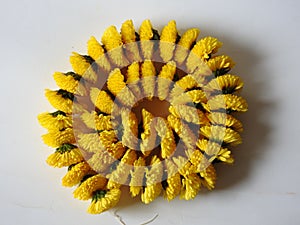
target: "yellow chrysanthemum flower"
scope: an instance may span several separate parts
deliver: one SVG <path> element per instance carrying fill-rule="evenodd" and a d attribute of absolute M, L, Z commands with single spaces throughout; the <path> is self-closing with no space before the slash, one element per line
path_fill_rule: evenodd
<path fill-rule="evenodd" d="M 176 63 L 173 61 L 171 61 L 162 67 L 162 68 L 159 74 L 158 73 L 157 88 L 157 92 L 158 98 L 161 100 L 166 100 L 169 94 L 169 91 L 168 91 L 174 77 L 176 70 Z"/>
<path fill-rule="evenodd" d="M 231 70 L 234 66 L 235 64 L 229 56 L 222 55 L 220 56 L 216 56 L 208 60 L 207 63 L 208 66 L 211 70 L 217 76 L 225 74 Z"/>
<path fill-rule="evenodd" d="M 205 137 L 218 143 L 222 143 L 223 142 L 227 144 L 236 145 L 241 144 L 241 137 L 239 133 L 235 131 L 230 128 L 225 128 L 221 126 L 211 125 L 213 126 L 205 126 L 200 128 L 200 130 L 201 134 L 205 136 Z"/>
<path fill-rule="evenodd" d="M 141 59 L 140 52 L 139 54 L 138 44 L 136 43 L 135 42 L 137 38 L 137 34 L 134 27 L 132 20 L 127 20 L 122 24 L 121 31 L 122 40 L 124 44 L 128 44 L 126 46 L 126 57 L 130 59 L 132 61 L 140 61 Z"/>
<path fill-rule="evenodd" d="M 149 41 L 153 39 L 155 34 L 151 24 L 150 20 L 145 20 L 141 25 L 139 31 L 139 36 L 141 41 L 141 47 L 144 58 L 145 59 L 151 59 L 153 53 L 154 43 Z"/>
<path fill-rule="evenodd" d="M 209 165 L 206 169 L 201 171 L 200 173 L 200 177 L 204 178 L 203 179 L 201 183 L 208 189 L 210 190 L 214 188 L 215 186 L 216 179 L 216 175 L 215 168 L 211 165 Z"/>
<path fill-rule="evenodd" d="M 120 162 L 112 173 L 108 175 L 109 179 L 107 187 L 110 189 L 115 188 L 116 184 L 117 183 L 119 187 L 119 185 L 126 182 L 130 173 L 131 165 L 133 165 L 137 158 L 135 151 L 131 150 L 130 150 L 125 153 Z"/>
<path fill-rule="evenodd" d="M 72 165 L 68 168 L 68 172 L 67 173 L 62 179 L 62 185 L 67 187 L 71 187 L 76 185 L 76 184 L 80 183 L 83 178 L 87 175 L 92 175 L 96 173 L 92 170 L 87 162 L 84 161 L 77 164 L 73 165 Z"/>
<path fill-rule="evenodd" d="M 126 57 L 123 54 L 121 46 L 122 46 L 122 39 L 121 35 L 117 30 L 115 26 L 109 26 L 104 32 L 104 33 L 102 37 L 102 43 L 104 44 L 105 48 L 108 52 L 108 55 L 111 61 L 118 66 L 120 66 L 122 67 L 126 65 L 127 61 Z"/>
<path fill-rule="evenodd" d="M 199 58 L 203 60 L 207 60 L 210 59 L 211 55 L 212 54 L 216 52 L 222 45 L 223 44 L 216 39 L 217 38 L 209 37 L 205 37 L 196 43 L 187 58 L 187 60 L 186 64 L 189 72 L 191 72 L 195 70 L 199 60 Z M 209 67 L 213 70 L 211 71 L 216 71 L 212 69 L 214 68 Z"/>
<path fill-rule="evenodd" d="M 58 111 L 51 113 L 47 112 L 39 114 L 38 116 L 38 120 L 41 125 L 42 126 L 48 130 L 61 130 L 63 129 L 72 127 L 72 120 L 71 116 L 67 114 L 62 111 Z"/>
<path fill-rule="evenodd" d="M 141 71 L 142 81 L 141 81 L 145 97 L 146 96 L 148 96 L 149 100 L 150 98 L 151 100 L 155 93 L 155 89 L 156 71 L 155 67 L 152 61 L 150 60 L 145 60 L 141 67 Z"/>
<path fill-rule="evenodd" d="M 196 43 L 191 52 L 191 53 L 196 55 L 202 59 L 209 59 L 211 54 L 214 54 L 222 45 L 222 43 L 217 40 L 219 39 L 212 37 L 205 37 Z"/>
<path fill-rule="evenodd" d="M 89 40 L 87 44 L 87 49 L 89 57 L 90 56 L 95 60 L 99 59 L 103 54 L 104 56 L 105 51 L 101 45 L 96 39 L 96 38 L 92 36 Z"/>
<path fill-rule="evenodd" d="M 45 144 L 51 147 L 58 147 L 66 143 L 74 143 L 75 141 L 74 133 L 72 128 L 67 128 L 61 131 L 59 130 L 56 131 L 54 130 L 49 131 L 49 133 L 43 135 L 42 138 Z"/>
<path fill-rule="evenodd" d="M 104 149 L 103 143 L 99 142 L 99 137 L 97 133 L 95 132 L 92 133 L 84 134 L 79 134 L 77 139 L 78 145 L 85 149 L 85 151 L 90 152 L 90 153 L 96 151 L 94 150 L 99 150 L 97 151 Z"/>
<path fill-rule="evenodd" d="M 130 172 L 131 178 L 129 186 L 130 186 L 130 191 L 132 196 L 134 197 L 138 195 L 142 189 L 144 179 L 145 167 L 146 164 L 144 159 L 141 156 L 139 159 L 134 162 L 134 166 L 132 170 Z"/>
<path fill-rule="evenodd" d="M 239 90 L 243 87 L 243 82 L 242 82 L 240 77 L 229 74 L 225 75 L 217 77 L 211 81 L 205 86 L 205 90 L 214 93 L 220 91 L 225 94 L 229 94 Z"/>
<path fill-rule="evenodd" d="M 174 20 L 172 20 L 162 29 L 160 39 L 160 48 L 161 56 L 164 62 L 167 62 L 171 60 L 173 56 L 173 52 L 176 46 L 175 45 L 175 41 L 176 43 L 178 32 L 177 34 L 176 23 Z"/>
<path fill-rule="evenodd" d="M 195 198 L 199 191 L 201 187 L 201 180 L 199 176 L 197 174 L 194 173 L 185 175 L 182 181 L 182 188 L 180 196 L 182 199 L 189 200 Z"/>
<path fill-rule="evenodd" d="M 107 92 L 99 90 L 98 88 L 92 88 L 90 92 L 91 99 L 95 106 L 96 107 L 102 112 L 107 114 L 111 114 L 112 111 L 113 101 Z"/>
<path fill-rule="evenodd" d="M 98 112 L 94 111 L 90 113 L 88 112 L 84 112 L 81 117 L 86 126 L 92 129 L 96 128 L 96 130 L 111 130 L 112 128 L 111 117 L 112 116 L 108 115 L 107 116 L 100 113 L 98 116 Z"/>
<path fill-rule="evenodd" d="M 105 51 L 101 44 L 97 41 L 95 37 L 92 36 L 89 41 L 88 40 L 87 47 L 88 55 L 94 60 L 96 60 L 98 65 L 106 71 L 110 71 L 111 67 L 110 63 L 107 58 L 105 54 Z"/>
<path fill-rule="evenodd" d="M 56 150 L 46 159 L 49 165 L 55 167 L 67 167 L 68 171 L 62 179 L 63 186 L 70 187 L 77 185 L 73 193 L 75 198 L 82 200 L 92 200 L 87 212 L 94 214 L 101 213 L 115 206 L 120 198 L 122 186 L 129 186 L 128 192 L 133 197 L 139 197 L 143 203 L 149 204 L 162 194 L 169 202 L 177 197 L 187 200 L 194 199 L 202 187 L 211 190 L 215 188 L 217 175 L 214 165 L 218 163 L 232 164 L 234 161 L 232 147 L 242 143 L 241 133 L 243 129 L 242 122 L 236 118 L 236 113 L 246 112 L 248 108 L 246 100 L 239 95 L 244 84 L 240 77 L 229 73 L 235 64 L 228 55 L 216 55 L 222 44 L 217 38 L 208 36 L 198 40 L 200 29 L 192 28 L 180 34 L 176 26 L 176 22 L 172 20 L 159 31 L 155 30 L 149 20 L 144 20 L 136 31 L 132 20 L 127 20 L 122 25 L 119 32 L 115 26 L 108 27 L 99 41 L 94 37 L 88 39 L 86 56 L 74 52 L 70 59 L 73 71 L 69 72 L 55 72 L 53 76 L 58 87 L 56 91 L 46 89 L 45 96 L 56 111 L 38 114 L 38 121 L 48 132 L 42 136 L 43 142 Z"/>
<path fill-rule="evenodd" d="M 65 113 L 72 113 L 72 108 L 74 96 L 73 94 L 65 90 L 59 89 L 61 90 L 55 91 L 51 91 L 53 90 L 46 89 L 45 91 L 45 95 L 48 100 L 53 107 L 60 111 L 61 111 Z"/>
<path fill-rule="evenodd" d="M 58 87 L 71 93 L 75 93 L 78 87 L 78 84 L 81 78 L 82 78 L 81 76 L 76 74 L 72 72 L 66 73 L 57 72 L 53 74 L 54 80 L 55 80 Z"/>
<path fill-rule="evenodd" d="M 88 209 L 88 212 L 92 214 L 98 214 L 103 212 L 113 207 L 117 204 L 119 200 L 121 195 L 121 191 L 118 189 L 113 189 L 111 190 L 100 190 L 96 191 L 93 195 L 93 199 L 91 204 Z"/>
<path fill-rule="evenodd" d="M 156 139 L 157 135 L 156 132 L 152 132 L 153 128 L 153 120 L 154 116 L 149 112 L 143 108 L 142 113 L 143 127 L 144 131 L 145 132 L 141 133 L 141 142 L 140 147 L 141 151 L 144 155 L 148 155 L 152 152 L 151 151 L 155 146 Z"/>
<path fill-rule="evenodd" d="M 200 30 L 196 28 L 193 28 L 188 30 L 183 34 L 178 43 L 175 54 L 175 59 L 179 64 L 180 65 L 183 63 L 187 56 L 190 49 L 193 44 L 197 39 L 200 32 Z"/>
<path fill-rule="evenodd" d="M 181 184 L 182 186 L 181 180 L 181 176 L 179 172 L 177 172 L 177 168 L 175 164 L 170 160 L 167 160 L 166 163 L 166 167 L 169 174 L 171 174 L 166 180 L 162 182 L 162 185 L 165 191 L 164 193 L 164 197 L 169 201 L 173 200 L 175 198 L 180 194 L 181 190 Z"/>
<path fill-rule="evenodd" d="M 105 188 L 107 183 L 107 179 L 102 176 L 103 175 L 97 174 L 87 178 L 81 181 L 81 183 L 75 190 L 73 194 L 74 196 L 74 198 L 76 198 L 80 200 L 87 200 L 91 198 L 92 197 L 94 192 L 100 189 L 104 189 Z"/>
<path fill-rule="evenodd" d="M 91 63 L 94 61 L 88 56 L 84 56 L 79 54 L 75 52 L 74 51 L 72 56 L 70 56 L 70 62 L 75 73 L 79 74 L 80 75 L 84 75 L 86 71 L 91 65 Z"/>
<path fill-rule="evenodd" d="M 248 109 L 248 105 L 245 99 L 242 98 L 242 97 L 230 94 L 225 94 L 227 95 L 217 95 L 209 99 L 208 102 L 203 104 L 203 107 L 208 111 L 223 111 L 230 112 L 234 111 L 241 112 L 246 112 Z"/>
<path fill-rule="evenodd" d="M 162 190 L 162 184 L 159 182 L 157 181 L 161 180 L 161 179 L 163 175 L 163 169 L 159 159 L 155 156 L 151 159 L 151 163 L 152 167 L 150 169 L 146 169 L 145 177 L 146 181 L 146 186 L 143 190 L 143 192 L 141 195 L 141 200 L 146 204 L 148 204 L 157 198 L 160 194 Z"/>
<path fill-rule="evenodd" d="M 47 159 L 47 162 L 50 166 L 62 168 L 60 167 L 66 167 L 80 162 L 84 160 L 84 159 L 80 150 L 75 146 L 71 144 L 63 144 L 62 146 L 56 149 L 55 153 L 51 154 Z"/>
<path fill-rule="evenodd" d="M 217 112 L 215 113 L 206 115 L 209 120 L 211 124 L 218 125 L 222 125 L 230 128 L 238 132 L 242 132 L 243 130 L 243 126 L 241 122 L 233 116 L 225 113 Z"/>

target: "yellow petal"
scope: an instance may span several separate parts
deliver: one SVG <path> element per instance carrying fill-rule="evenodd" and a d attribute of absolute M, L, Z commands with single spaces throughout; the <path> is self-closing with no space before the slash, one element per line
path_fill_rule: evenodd
<path fill-rule="evenodd" d="M 88 48 L 88 54 L 95 60 L 99 59 L 100 57 L 104 55 L 105 51 L 101 45 L 96 39 L 96 38 L 92 36 L 89 40 L 87 44 Z"/>
<path fill-rule="evenodd" d="M 108 151 L 104 150 L 99 150 L 88 160 L 88 164 L 98 173 L 105 173 L 110 170 L 110 169 L 114 164 L 117 161 Z"/>
<path fill-rule="evenodd" d="M 109 146 L 113 143 L 114 143 L 118 140 L 117 136 L 117 132 L 119 131 L 115 130 L 112 130 L 110 131 L 103 131 L 99 134 L 99 138 L 101 143 L 104 147 L 108 147 Z"/>
<path fill-rule="evenodd" d="M 163 171 L 163 165 L 159 158 L 155 155 L 154 155 L 151 160 L 150 165 L 151 163 L 151 167 L 150 167 L 145 170 L 146 171 L 145 175 L 146 179 L 146 186 L 149 186 L 158 184 L 162 181 Z"/>
<path fill-rule="evenodd" d="M 92 198 L 94 192 L 100 189 L 106 188 L 105 187 L 107 183 L 107 179 L 102 176 L 103 175 L 98 174 L 93 176 L 92 176 L 83 181 L 75 190 L 73 193 L 74 197 L 80 200 L 87 200 L 91 198 Z"/>
<path fill-rule="evenodd" d="M 104 32 L 102 38 L 102 42 L 104 45 L 107 51 L 109 51 L 122 45 L 122 39 L 120 34 L 117 30 L 115 26 L 109 26 Z"/>
<path fill-rule="evenodd" d="M 109 177 L 108 188 L 110 189 L 117 186 L 117 187 L 123 184 L 126 184 L 130 171 L 133 167 L 132 166 L 136 160 L 137 158 L 136 154 L 134 150 L 127 150 L 117 167 L 108 177 Z"/>
<path fill-rule="evenodd" d="M 93 111 L 92 113 L 86 112 L 84 112 L 81 116 L 82 120 L 89 128 L 99 130 L 112 130 L 111 117 L 109 114 L 108 116 L 101 114 L 98 115 L 97 112 Z"/>
<path fill-rule="evenodd" d="M 150 99 L 154 96 L 155 92 L 156 74 L 156 70 L 151 60 L 145 60 L 141 67 L 142 81 L 141 81 L 144 93 L 144 95 Z"/>
<path fill-rule="evenodd" d="M 221 113 L 215 112 L 213 113 L 211 113 L 207 114 L 207 118 L 209 119 L 212 124 L 217 125 L 222 125 L 231 128 L 236 131 L 238 132 L 242 132 L 243 130 L 243 124 L 233 116 L 225 113 Z"/>
<path fill-rule="evenodd" d="M 172 90 L 171 89 L 170 98 L 170 102 L 175 101 L 176 98 L 185 92 L 185 90 L 192 89 L 192 88 L 199 87 L 199 83 L 198 83 L 193 75 L 188 74 L 188 75 L 185 76 L 181 78 L 177 81 L 176 81 L 174 86 Z"/>
<path fill-rule="evenodd" d="M 179 172 L 178 174 L 178 168 L 172 161 L 167 159 L 165 162 L 167 173 L 167 178 L 166 180 L 162 182 L 163 187 L 165 191 L 164 193 L 164 197 L 169 201 L 173 200 L 174 198 L 180 194 L 181 188 L 181 177 Z"/>
<path fill-rule="evenodd" d="M 136 115 L 132 112 L 128 110 L 123 109 L 121 113 L 121 117 L 122 121 L 123 129 L 122 143 L 129 148 L 134 149 L 136 149 L 138 142 L 138 121 Z"/>
<path fill-rule="evenodd" d="M 103 149 L 104 147 L 101 143 L 99 139 L 99 135 L 96 133 L 81 133 L 77 135 L 77 141 L 79 145 L 81 150 L 85 152 L 93 153 Z"/>
<path fill-rule="evenodd" d="M 154 34 L 153 33 L 152 25 L 150 21 L 151 20 L 147 20 L 143 21 L 140 27 L 139 32 L 141 43 L 141 47 L 144 58 L 145 59 L 151 59 L 153 53 L 154 43 L 150 41 L 153 37 Z"/>
<path fill-rule="evenodd" d="M 123 42 L 124 44 L 125 42 L 124 48 L 126 56 L 130 61 L 131 62 L 137 62 L 141 60 L 140 54 L 139 53 L 139 49 L 137 43 L 135 43 L 136 38 L 136 34 L 134 26 L 132 20 L 126 20 L 122 25 L 121 30 L 121 34 Z"/>
<path fill-rule="evenodd" d="M 208 66 L 211 70 L 217 76 L 223 75 L 230 71 L 234 66 L 235 64 L 229 56 L 223 55 L 219 55 L 221 56 L 216 56 L 208 60 L 207 63 Z"/>
<path fill-rule="evenodd" d="M 200 176 L 204 178 L 204 182 L 203 180 L 202 183 L 207 189 L 211 190 L 215 187 L 216 179 L 216 172 L 214 167 L 212 166 L 214 165 L 209 165 L 204 171 L 200 172 Z"/>
<path fill-rule="evenodd" d="M 68 115 L 61 111 L 57 111 L 53 113 L 46 112 L 38 115 L 38 120 L 41 125 L 42 126 L 48 130 L 61 130 L 63 129 L 72 127 L 72 120 L 71 116 Z"/>
<path fill-rule="evenodd" d="M 81 55 L 75 52 L 74 51 L 72 56 L 70 56 L 70 62 L 75 73 L 79 74 L 80 75 L 84 75 L 87 70 L 91 65 L 92 61 L 89 57 Z"/>
<path fill-rule="evenodd" d="M 51 166 L 60 168 L 63 167 L 69 166 L 80 162 L 84 159 L 80 150 L 74 146 L 67 144 L 65 144 L 57 149 L 56 151 L 47 158 L 47 163 Z M 72 147 L 67 147 L 70 146 Z"/>
<path fill-rule="evenodd" d="M 187 49 L 191 49 L 190 48 L 195 41 L 196 41 L 198 36 L 200 32 L 201 31 L 197 28 L 192 28 L 190 29 L 189 29 L 183 34 L 178 43 L 178 45 L 179 45 Z"/>
<path fill-rule="evenodd" d="M 226 94 L 228 95 L 219 95 L 215 96 L 208 100 L 207 104 L 203 104 L 203 107 L 208 111 L 215 111 L 217 110 L 222 111 L 226 110 L 228 112 L 236 111 L 239 112 L 246 112 L 248 109 L 248 105 L 245 99 L 242 98 L 242 97 L 230 94 Z"/>
<path fill-rule="evenodd" d="M 102 112 L 107 114 L 111 114 L 112 112 L 114 102 L 113 101 L 109 95 L 104 91 L 100 90 L 97 88 L 92 88 L 90 92 L 90 96 L 92 101 L 97 108 Z"/>
<path fill-rule="evenodd" d="M 162 29 L 161 34 L 160 40 L 163 41 L 168 42 L 175 43 L 177 36 L 176 22 L 173 20 L 172 20 Z"/>
<path fill-rule="evenodd" d="M 169 201 L 173 200 L 175 198 L 180 194 L 181 188 L 181 178 L 179 173 L 177 173 L 171 177 L 168 177 L 167 182 L 167 188 L 166 186 L 164 197 Z"/>
<path fill-rule="evenodd" d="M 151 40 L 153 36 L 152 24 L 151 24 L 150 20 L 144 20 L 141 25 L 139 30 L 140 40 Z"/>
<path fill-rule="evenodd" d="M 223 162 L 230 164 L 232 164 L 234 161 L 234 159 L 231 153 L 231 151 L 226 148 L 222 149 L 221 149 L 218 154 L 216 158 Z"/>
<path fill-rule="evenodd" d="M 218 92 L 216 91 L 222 92 L 225 94 L 230 94 L 241 89 L 243 87 L 243 83 L 240 77 L 228 74 L 225 75 L 216 77 L 215 79 L 211 80 L 208 84 L 204 86 L 204 90 L 208 92 Z"/>
<path fill-rule="evenodd" d="M 54 79 L 59 87 L 60 88 L 67 91 L 71 93 L 75 93 L 77 89 L 79 81 L 80 81 L 81 77 L 82 76 L 76 75 L 77 74 L 70 72 L 71 73 L 67 73 L 55 72 L 53 75 Z"/>
<path fill-rule="evenodd" d="M 161 144 L 160 142 L 161 148 L 161 157 L 164 159 L 170 157 L 174 152 L 176 148 L 176 143 L 174 137 L 173 132 L 171 128 L 166 120 L 162 118 L 159 118 L 157 121 L 156 126 L 155 126 L 158 136 L 161 137 Z"/>
<path fill-rule="evenodd" d="M 215 142 L 214 140 L 200 139 L 199 139 L 196 144 L 199 149 L 204 152 L 208 156 L 217 156 L 217 155 L 222 149 L 221 143 Z"/>
<path fill-rule="evenodd" d="M 194 65 L 196 65 L 199 60 L 206 60 L 210 59 L 212 54 L 216 53 L 218 50 L 222 45 L 222 44 L 217 38 L 211 37 L 205 37 L 198 41 L 194 46 L 187 59 L 186 64 L 189 71 L 195 70 L 194 69 Z M 212 68 L 211 69 L 214 71 Z"/>
<path fill-rule="evenodd" d="M 61 90 L 61 89 L 57 91 L 53 91 L 48 89 L 45 90 L 45 95 L 48 100 L 53 107 L 65 113 L 72 113 L 72 108 L 74 95 L 73 94 L 66 91 Z"/>
<path fill-rule="evenodd" d="M 52 130 L 48 133 L 42 136 L 42 138 L 45 144 L 51 147 L 58 147 L 66 143 L 75 143 L 75 139 L 73 131 L 73 129 L 69 128 L 64 129 L 66 130 L 60 131 L 52 131 Z"/>
<path fill-rule="evenodd" d="M 89 40 L 88 43 L 88 54 L 95 60 L 98 65 L 106 71 L 110 71 L 111 67 L 110 63 L 107 58 L 105 54 L 105 51 L 101 45 L 96 39 L 96 38 L 92 36 Z"/>
<path fill-rule="evenodd" d="M 119 201 L 121 194 L 121 193 L 120 189 L 113 189 L 111 190 L 105 191 L 104 194 L 100 193 L 104 191 L 99 190 L 99 191 L 94 193 L 92 202 L 87 211 L 91 214 L 99 214 L 115 206 Z"/>
<path fill-rule="evenodd" d="M 136 62 L 132 63 L 132 64 L 128 66 L 127 75 L 127 84 L 134 83 L 132 82 L 137 82 L 139 80 L 140 76 L 140 71 L 139 73 L 140 69 L 139 64 L 138 62 Z"/>
<path fill-rule="evenodd" d="M 169 89 L 172 83 L 173 78 L 176 71 L 176 66 L 175 62 L 171 61 L 162 67 L 162 68 L 158 76 L 157 83 L 157 90 L 158 96 L 160 100 L 165 100 L 168 96 L 170 91 Z"/>
<path fill-rule="evenodd" d="M 169 108 L 169 112 L 173 115 L 188 122 L 188 123 L 199 124 L 206 124 L 207 122 L 207 120 L 203 112 L 202 112 L 194 107 L 186 105 L 176 105 L 174 106 L 170 106 Z"/>
<path fill-rule="evenodd" d="M 142 109 L 142 113 L 143 127 L 144 131 L 141 135 L 141 139 L 142 139 L 140 146 L 141 152 L 146 156 L 150 154 L 151 150 L 155 147 L 156 143 L 156 139 L 157 135 L 155 131 L 155 129 L 152 124 L 153 116 L 151 113 L 144 109 Z"/>
<path fill-rule="evenodd" d="M 146 186 L 144 189 L 144 191 L 141 196 L 141 199 L 143 203 L 148 204 L 155 200 L 160 194 L 162 190 L 162 185 L 159 183 L 155 184 L 149 186 Z"/>
<path fill-rule="evenodd" d="M 183 185 L 180 198 L 187 200 L 190 200 L 194 198 L 195 198 L 199 191 L 201 187 L 201 181 L 198 175 L 196 174 L 191 174 L 184 176 L 184 178 L 182 181 Z"/>
<path fill-rule="evenodd" d="M 159 44 L 160 50 L 160 55 L 163 60 L 163 61 L 167 62 L 172 59 L 173 55 L 173 52 L 175 48 L 175 43 L 177 38 L 177 34 L 176 23 L 174 20 L 171 20 L 162 30 L 160 38 L 160 46 Z"/>
<path fill-rule="evenodd" d="M 144 182 L 145 166 L 145 161 L 141 156 L 139 159 L 134 162 L 134 166 L 132 170 L 130 171 L 131 179 L 129 184 L 130 188 L 131 195 L 134 197 L 138 195 L 142 189 L 142 187 Z"/>
<path fill-rule="evenodd" d="M 222 46 L 222 44 L 217 38 L 211 37 L 206 37 L 204 38 L 203 38 L 196 43 L 191 52 L 191 54 L 195 54 L 197 56 L 202 59 L 209 59 L 211 54 L 212 54 L 216 53 L 218 49 Z M 187 62 L 189 60 L 188 58 Z"/>
<path fill-rule="evenodd" d="M 92 174 L 92 170 L 87 162 L 84 161 L 82 162 L 70 167 L 67 173 L 62 179 L 62 185 L 67 187 L 71 187 L 79 183 L 83 178 L 85 176 L 88 174 Z"/>
<path fill-rule="evenodd" d="M 225 128 L 220 126 L 212 125 L 214 126 L 205 126 L 200 128 L 200 131 L 203 135 L 211 140 L 218 142 L 216 143 L 220 143 L 224 142 L 233 145 L 237 145 L 241 143 L 242 142 L 241 137 L 239 133 L 229 128 Z"/>
<path fill-rule="evenodd" d="M 120 70 L 120 69 L 116 68 L 118 69 L 113 70 L 110 74 L 108 78 L 107 85 L 107 86 L 111 93 L 113 93 L 115 96 L 125 88 L 126 84 L 124 81 L 124 77 Z"/>
<path fill-rule="evenodd" d="M 177 170 L 180 174 L 184 176 L 192 173 L 195 172 L 195 167 L 193 166 L 192 165 L 188 158 L 181 156 L 177 156 L 179 157 L 174 157 L 172 158 L 175 165 L 177 166 Z"/>
<path fill-rule="evenodd" d="M 132 20 L 129 20 L 125 21 L 122 25 L 121 29 L 121 33 L 122 39 L 124 43 L 130 43 L 135 41 L 136 37 L 134 26 Z"/>
<path fill-rule="evenodd" d="M 179 63 L 177 64 L 182 64 L 187 56 L 192 45 L 197 39 L 198 36 L 200 32 L 200 30 L 196 28 L 192 28 L 192 29 L 187 30 L 182 36 L 179 41 L 175 53 L 175 61 Z"/>
<path fill-rule="evenodd" d="M 127 150 L 127 151 L 121 160 L 121 163 L 129 165 L 133 165 L 137 158 L 137 156 L 135 150 Z"/>

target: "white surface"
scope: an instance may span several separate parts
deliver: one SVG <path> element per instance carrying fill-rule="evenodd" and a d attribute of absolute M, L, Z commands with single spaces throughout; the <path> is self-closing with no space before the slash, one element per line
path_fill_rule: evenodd
<path fill-rule="evenodd" d="M 219 177 L 216 190 L 208 193 L 202 193 L 192 202 L 176 200 L 169 204 L 161 198 L 149 205 L 123 199 L 118 212 L 127 224 L 139 224 L 159 213 L 158 218 L 151 224 L 270 224 L 275 225 L 300 223 L 299 173 L 300 169 L 300 155 L 298 141 L 300 135 L 299 120 L 300 111 L 299 100 L 299 53 L 300 19 L 299 14 L 300 2 L 296 0 L 208 1 L 164 1 L 160 0 L 140 1 L 63 1 L 55 0 L 41 1 L 35 0 L 21 1 L 13 0 L 5 1 L 1 0 L 0 7 L 1 91 L 0 98 L 1 105 L 0 118 L 1 122 L 0 139 L 1 146 L 0 165 L 0 224 L 10 225 L 29 224 L 57 225 L 74 224 L 119 224 L 110 212 L 95 216 L 88 215 L 85 211 L 89 203 L 72 199 L 72 191 L 59 185 L 65 169 L 54 169 L 46 165 L 45 160 L 50 151 L 42 142 L 39 136 L 45 132 L 38 124 L 36 118 L 37 114 L 51 108 L 42 94 L 45 87 L 55 88 L 52 76 L 53 71 L 65 71 L 69 69 L 68 57 L 72 51 L 85 52 L 86 41 L 92 34 L 99 38 L 105 28 L 112 24 L 119 26 L 127 19 L 132 18 L 137 26 L 146 18 L 151 19 L 154 26 L 160 28 L 171 19 L 175 19 L 180 30 L 196 26 L 202 30 L 202 35 L 212 35 L 218 37 L 224 44 L 224 52 L 233 57 L 237 65 L 233 71 L 241 76 L 245 82 L 244 96 L 249 102 L 249 112 L 241 117 L 245 124 L 244 143 L 236 151 L 236 164 L 232 166 L 218 165 Z"/>

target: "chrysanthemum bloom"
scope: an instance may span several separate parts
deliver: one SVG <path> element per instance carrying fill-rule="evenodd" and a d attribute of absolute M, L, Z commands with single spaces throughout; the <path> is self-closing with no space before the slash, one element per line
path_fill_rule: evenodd
<path fill-rule="evenodd" d="M 216 54 L 222 43 L 213 37 L 204 37 L 198 40 L 199 30 L 194 27 L 179 35 L 175 21 L 171 21 L 159 32 L 153 28 L 149 20 L 145 20 L 137 32 L 131 20 L 122 23 L 121 33 L 112 25 L 103 34 L 101 44 L 92 36 L 88 42 L 87 56 L 75 53 L 69 58 L 74 71 L 65 73 L 59 72 L 54 73 L 54 78 L 58 86 L 58 90 L 46 90 L 45 95 L 56 111 L 43 113 L 38 116 L 39 123 L 49 131 L 43 137 L 44 143 L 57 149 L 47 160 L 48 164 L 55 167 L 68 167 L 67 173 L 62 180 L 62 185 L 69 187 L 77 185 L 73 197 L 83 200 L 93 199 L 87 212 L 97 214 L 114 207 L 120 199 L 122 185 L 128 185 L 132 197 L 140 196 L 142 202 L 148 204 L 162 194 L 168 201 L 178 197 L 187 200 L 193 199 L 203 187 L 211 190 L 215 187 L 216 175 L 214 164 L 223 162 L 231 165 L 234 161 L 230 148 L 241 143 L 242 123 L 234 116 L 236 112 L 247 112 L 247 102 L 236 93 L 244 86 L 239 76 L 229 73 L 234 64 L 230 57 Z"/>

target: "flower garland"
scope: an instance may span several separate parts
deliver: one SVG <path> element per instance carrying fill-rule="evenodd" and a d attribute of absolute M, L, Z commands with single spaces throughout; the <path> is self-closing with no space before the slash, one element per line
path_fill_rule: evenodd
<path fill-rule="evenodd" d="M 55 167 L 67 167 L 67 173 L 62 179 L 62 185 L 68 187 L 77 186 L 73 194 L 75 198 L 82 200 L 92 200 L 87 212 L 97 214 L 116 206 L 120 198 L 122 186 L 128 185 L 132 197 L 140 196 L 142 202 L 148 204 L 162 194 L 169 201 L 177 197 L 187 200 L 195 198 L 201 188 L 214 189 L 216 181 L 216 172 L 213 164 L 223 162 L 231 165 L 234 161 L 230 148 L 241 143 L 242 123 L 234 117 L 235 112 L 247 112 L 247 102 L 237 94 L 244 84 L 239 77 L 230 73 L 234 63 L 229 56 L 216 54 L 222 43 L 214 37 L 204 37 L 197 41 L 200 31 L 196 28 L 189 29 L 180 36 L 177 30 L 175 21 L 171 21 L 159 32 L 153 28 L 149 20 L 144 20 L 137 33 L 135 29 L 132 20 L 123 22 L 120 34 L 114 25 L 105 30 L 100 44 L 93 36 L 87 43 L 87 56 L 75 53 L 70 57 L 73 72 L 55 72 L 53 76 L 59 89 L 45 91 L 46 98 L 57 111 L 41 113 L 38 117 L 38 121 L 49 132 L 42 136 L 44 144 L 57 149 L 46 159 L 49 165 Z"/>

